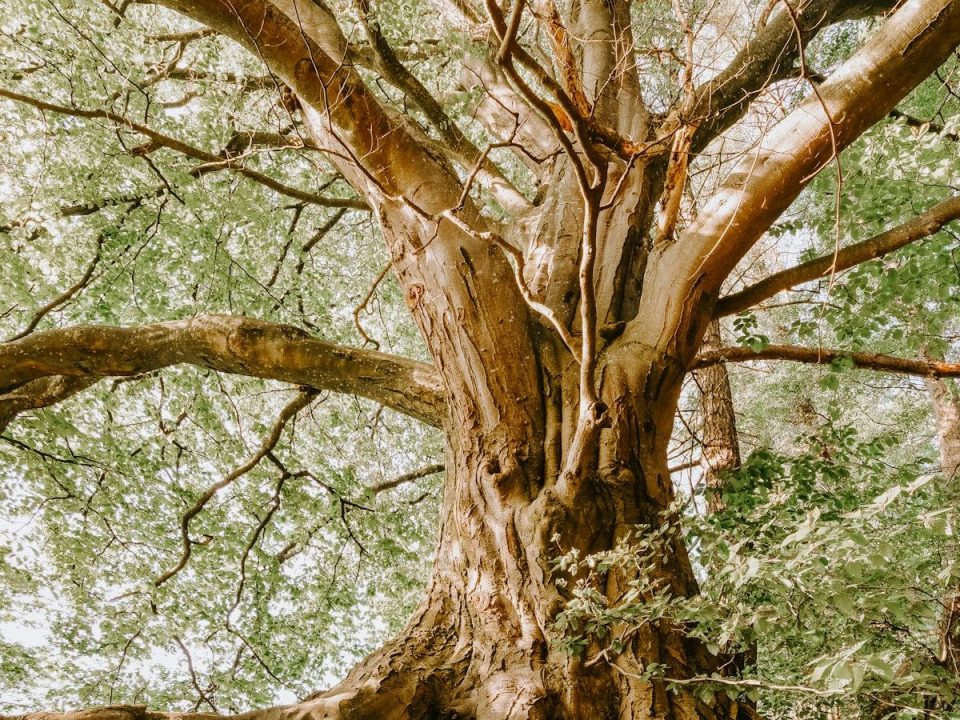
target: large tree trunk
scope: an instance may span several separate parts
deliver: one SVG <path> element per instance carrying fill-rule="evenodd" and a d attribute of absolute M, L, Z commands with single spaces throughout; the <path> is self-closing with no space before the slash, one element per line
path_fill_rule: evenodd
<path fill-rule="evenodd" d="M 735 411 L 727 367 L 724 362 L 695 371 L 695 378 L 700 391 L 701 441 L 701 459 L 700 466 L 707 494 L 708 512 L 713 513 L 724 509 L 723 494 L 726 474 L 740 466 L 741 458 Z M 705 352 L 716 351 L 722 347 L 719 320 L 714 320 L 707 328 L 702 347 Z"/>
<path fill-rule="evenodd" d="M 651 663 L 664 664 L 668 677 L 683 678 L 715 670 L 719 661 L 670 624 L 646 627 L 633 636 L 625 651 L 608 662 L 587 662 L 601 647 L 593 643 L 582 657 L 573 657 L 551 644 L 553 620 L 570 594 L 551 572 L 550 559 L 573 548 L 584 554 L 611 549 L 639 524 L 658 526 L 674 494 L 666 465 L 666 444 L 683 367 L 652 356 L 645 362 L 631 362 L 629 368 L 607 365 L 603 397 L 612 409 L 611 426 L 598 448 L 590 476 L 570 503 L 557 494 L 559 476 L 527 440 L 513 442 L 476 433 L 469 418 L 452 411 L 449 423 L 448 474 L 443 504 L 443 524 L 427 598 L 399 639 L 368 658 L 339 685 L 308 704 L 323 717 L 364 718 L 590 719 L 693 718 L 737 717 L 737 711 L 727 699 L 704 703 L 687 692 L 668 692 L 664 684 L 636 678 Z M 678 542 L 669 549 L 659 570 L 671 594 L 688 595 L 697 589 L 684 548 Z M 612 572 L 596 589 L 614 602 L 629 578 Z M 529 429 L 514 426 L 512 436 L 523 437 Z"/>

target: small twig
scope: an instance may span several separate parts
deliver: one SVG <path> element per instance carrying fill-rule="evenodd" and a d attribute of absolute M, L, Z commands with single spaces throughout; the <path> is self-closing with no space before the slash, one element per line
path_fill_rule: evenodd
<path fill-rule="evenodd" d="M 372 299 L 379 285 L 386 276 L 393 264 L 388 262 L 379 272 L 361 303 L 352 312 L 355 327 L 364 340 L 364 347 L 369 344 L 373 346 L 376 350 L 380 350 L 380 343 L 368 335 L 361 324 L 360 315 L 366 310 L 368 305 Z"/>

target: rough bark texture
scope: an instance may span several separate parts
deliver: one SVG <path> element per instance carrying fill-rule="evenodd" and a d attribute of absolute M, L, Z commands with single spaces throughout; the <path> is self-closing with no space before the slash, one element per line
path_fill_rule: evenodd
<path fill-rule="evenodd" d="M 298 96 L 315 145 L 324 150 L 378 218 L 404 296 L 433 359 L 436 373 L 421 364 L 335 348 L 279 329 L 232 333 L 199 343 L 189 333 L 171 347 L 163 339 L 191 325 L 153 327 L 140 339 L 172 354 L 172 360 L 273 377 L 357 392 L 434 423 L 442 405 L 447 467 L 436 561 L 425 599 L 401 635 L 368 657 L 333 688 L 296 705 L 251 715 L 269 720 L 475 718 L 479 720 L 711 720 L 751 715 L 722 693 L 702 698 L 640 675 L 653 662 L 677 679 L 715 672 L 721 661 L 669 622 L 646 625 L 609 661 L 592 663 L 564 654 L 550 642 L 554 618 L 570 595 L 551 573 L 550 559 L 572 548 L 583 554 L 611 549 L 638 525 L 659 526 L 675 495 L 665 459 L 681 383 L 702 340 L 722 283 L 732 268 L 826 162 L 885 114 L 944 61 L 960 41 L 960 0 L 909 0 L 813 95 L 769 134 L 678 237 L 653 238 L 655 207 L 667 177 L 677 176 L 667 157 L 677 125 L 702 120 L 676 114 L 659 126 L 643 106 L 629 43 L 629 7 L 622 3 L 582 1 L 568 21 L 570 37 L 581 39 L 579 74 L 560 67 L 563 82 L 553 81 L 515 41 L 523 3 L 508 20 L 489 2 L 495 49 L 484 83 L 507 85 L 510 101 L 532 103 L 547 126 L 566 151 L 543 170 L 552 180 L 537 211 L 499 227 L 473 207 L 449 158 L 436 155 L 380 105 L 348 61 L 349 47 L 331 11 L 318 0 L 167 0 L 163 3 L 209 26 L 256 53 Z M 696 91 L 697 107 L 711 117 L 696 137 L 701 145 L 744 114 L 749 100 L 799 55 L 787 12 L 781 8 L 729 78 Z M 53 337 L 48 332 L 0 347 L 5 359 L 0 384 L 8 392 L 49 377 L 133 373 L 156 367 L 156 351 L 113 355 L 102 331 L 86 331 L 98 354 L 80 354 L 70 338 L 36 356 L 24 350 Z M 698 590 L 685 547 L 676 539 L 655 568 L 666 592 L 686 596 Z M 800 20 L 804 39 L 845 14 L 887 4 L 818 2 Z M 157 720 L 165 715 L 115 708 L 67 716 L 69 720 Z M 260 345 L 264 332 L 303 360 L 296 374 Z M 552 91 L 556 104 L 539 103 L 512 62 L 516 61 Z M 632 579 L 613 572 L 597 590 L 612 603 Z M 443 402 L 428 376 L 441 378 Z"/>
<path fill-rule="evenodd" d="M 704 485 L 707 491 L 708 511 L 712 513 L 723 509 L 724 474 L 740 467 L 741 459 L 735 412 L 729 378 L 725 364 L 721 362 L 696 371 L 695 376 L 700 393 L 701 437 L 701 469 Z M 707 328 L 701 352 L 717 351 L 722 345 L 719 323 L 715 319 Z"/>
<path fill-rule="evenodd" d="M 16 341 L 0 344 L 0 429 L 20 411 L 53 405 L 105 377 L 138 375 L 177 364 L 190 364 L 230 373 L 273 379 L 367 397 L 433 425 L 440 425 L 445 408 L 439 378 L 428 364 L 373 351 L 342 347 L 314 337 L 296 327 L 225 315 L 205 315 L 186 320 L 134 327 L 90 326 L 34 333 Z"/>
<path fill-rule="evenodd" d="M 948 496 L 954 501 L 954 507 L 960 507 L 960 400 L 955 389 L 946 381 L 934 378 L 926 378 L 925 384 L 933 404 L 942 472 Z M 954 587 L 949 589 L 942 599 L 943 608 L 939 630 L 939 661 L 960 680 L 960 588 Z"/>

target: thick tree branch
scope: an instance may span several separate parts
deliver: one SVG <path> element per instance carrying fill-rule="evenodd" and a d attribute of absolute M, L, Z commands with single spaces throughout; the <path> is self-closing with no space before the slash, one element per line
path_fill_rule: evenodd
<path fill-rule="evenodd" d="M 692 140 L 693 152 L 701 150 L 714 138 L 743 116 L 752 101 L 774 82 L 785 79 L 795 74 L 794 66 L 800 56 L 801 45 L 806 46 L 821 30 L 841 20 L 878 13 L 894 7 L 897 3 L 893 0 L 862 0 L 851 2 L 840 0 L 790 0 L 792 11 L 778 4 L 771 17 L 722 72 L 696 89 L 690 99 L 681 108 L 679 121 L 699 124 Z"/>
<path fill-rule="evenodd" d="M 325 149 L 358 190 L 374 202 L 381 197 L 402 198 L 432 213 L 448 209 L 455 203 L 460 183 L 449 165 L 428 152 L 400 122 L 389 115 L 366 86 L 356 69 L 349 62 L 349 46 L 332 11 L 323 2 L 296 3 L 291 0 L 233 0 L 227 3 L 216 0 L 163 0 L 162 4 L 188 16 L 235 40 L 264 62 L 271 73 L 291 87 L 303 105 L 313 130 L 323 135 Z"/>
<path fill-rule="evenodd" d="M 947 224 L 960 218 L 960 196 L 955 196 L 932 207 L 920 215 L 898 226 L 864 241 L 839 250 L 836 254 L 825 255 L 775 274 L 743 290 L 719 299 L 714 316 L 720 317 L 737 313 L 752 307 L 784 290 L 835 273 L 848 269 L 864 262 L 878 258 L 912 243 L 935 234 Z"/>
<path fill-rule="evenodd" d="M 0 413 L 5 401 L 10 408 L 51 405 L 42 399 L 79 391 L 75 379 L 92 382 L 103 377 L 136 375 L 177 364 L 190 364 L 221 371 L 293 383 L 366 397 L 434 426 L 440 426 L 444 413 L 444 398 L 435 370 L 425 363 L 376 352 L 343 347 L 314 337 L 295 327 L 237 316 L 205 315 L 190 319 L 135 327 L 85 326 L 34 333 L 18 341 L 0 344 Z M 48 385 L 33 385 L 43 379 Z"/>
<path fill-rule="evenodd" d="M 921 359 L 910 359 L 876 353 L 856 352 L 822 348 L 811 348 L 789 345 L 770 345 L 762 350 L 755 351 L 748 347 L 738 346 L 727 347 L 699 354 L 688 369 L 693 370 L 724 362 L 743 362 L 755 360 L 781 360 L 813 364 L 829 364 L 837 360 L 847 360 L 859 368 L 901 374 L 929 377 L 960 377 L 960 363 L 949 363 L 940 361 Z"/>
<path fill-rule="evenodd" d="M 818 90 L 762 138 L 756 151 L 743 158 L 677 241 L 658 250 L 659 256 L 649 263 L 638 317 L 624 335 L 625 343 L 633 337 L 652 335 L 664 343 L 681 342 L 678 354 L 694 353 L 701 327 L 685 341 L 676 335 L 699 303 L 710 301 L 737 263 L 778 217 L 790 206 L 810 180 L 840 152 L 880 119 L 945 61 L 960 42 L 960 0 L 907 0 L 865 44 L 834 72 Z"/>

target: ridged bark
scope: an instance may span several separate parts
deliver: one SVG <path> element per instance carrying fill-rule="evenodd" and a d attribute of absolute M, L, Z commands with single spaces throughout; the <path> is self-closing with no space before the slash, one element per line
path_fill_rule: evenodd
<path fill-rule="evenodd" d="M 941 466 L 947 496 L 953 503 L 954 509 L 960 510 L 960 400 L 955 389 L 945 380 L 934 378 L 925 378 L 924 382 L 933 404 Z M 938 632 L 938 660 L 960 681 L 960 587 L 954 586 L 948 589 L 941 601 L 943 607 Z"/>

